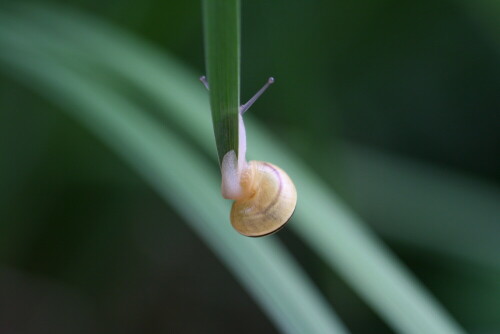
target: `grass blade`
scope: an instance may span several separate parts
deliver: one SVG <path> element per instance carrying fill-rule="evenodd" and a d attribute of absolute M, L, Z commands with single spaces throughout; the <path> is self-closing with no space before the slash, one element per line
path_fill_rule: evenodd
<path fill-rule="evenodd" d="M 220 163 L 226 153 L 233 150 L 238 154 L 238 117 L 240 100 L 240 0 L 203 0 L 203 12 L 205 36 L 206 62 L 207 74 L 210 87 L 210 100 L 215 138 Z"/>
<path fill-rule="evenodd" d="M 462 261 L 471 262 L 500 273 L 500 246 L 498 242 L 500 214 L 500 191 L 485 182 L 406 159 L 398 158 L 389 154 L 347 143 L 344 147 L 345 156 L 344 181 L 350 199 L 357 208 L 373 221 L 377 229 L 387 237 L 397 241 L 458 259 Z M 390 201 L 391 207 L 382 204 Z"/>
<path fill-rule="evenodd" d="M 0 59 L 10 67 L 20 71 L 11 72 L 14 76 L 60 105 L 92 130 L 135 169 L 170 203 L 178 210 L 197 232 L 236 275 L 283 331 L 289 333 L 347 333 L 325 301 L 278 241 L 274 238 L 256 240 L 240 237 L 225 224 L 220 224 L 226 219 L 228 204 L 219 197 L 216 173 L 207 162 L 189 146 L 148 117 L 136 106 L 115 93 L 87 74 L 71 69 L 72 60 L 64 57 L 51 57 L 43 51 L 49 39 L 44 39 L 42 34 L 30 35 L 26 23 L 21 21 L 20 31 L 14 31 L 6 27 L 11 20 L 5 16 L 0 23 Z M 191 175 L 187 179 L 180 175 Z M 176 77 L 168 77 L 175 82 Z"/>
<path fill-rule="evenodd" d="M 302 202 L 296 213 L 298 219 L 290 224 L 306 242 L 346 279 L 349 284 L 394 328 L 402 333 L 464 333 L 461 329 L 391 253 L 336 196 L 323 182 L 311 173 L 307 167 L 290 153 L 285 146 L 281 145 L 265 130 L 250 120 L 246 124 L 253 144 L 253 151 L 260 159 L 287 166 L 287 170 L 294 179 L 301 194 Z M 186 70 L 177 62 L 162 56 L 152 48 L 129 37 L 117 30 L 99 22 L 67 12 L 57 15 L 39 9 L 32 11 L 28 21 L 38 20 L 51 30 L 61 44 L 72 50 L 80 49 L 83 56 L 102 63 L 126 76 L 171 112 L 164 116 L 174 122 L 194 139 L 205 150 L 213 150 L 209 139 L 212 133 L 201 86 L 195 80 L 196 75 Z M 171 88 L 192 97 L 187 100 L 181 99 L 165 88 L 173 85 L 167 79 L 173 67 L 176 72 L 176 88 Z M 84 53 L 89 48 L 96 51 L 91 54 Z"/>

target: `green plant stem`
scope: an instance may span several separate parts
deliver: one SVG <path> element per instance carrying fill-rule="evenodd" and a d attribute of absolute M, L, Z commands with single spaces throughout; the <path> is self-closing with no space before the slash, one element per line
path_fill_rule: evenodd
<path fill-rule="evenodd" d="M 297 187 L 303 195 L 303 203 L 297 210 L 297 219 L 291 225 L 302 239 L 324 259 L 330 266 L 338 271 L 346 280 L 397 332 L 417 334 L 426 333 L 463 333 L 463 331 L 393 255 L 359 220 L 311 170 L 298 160 L 258 124 L 249 120 L 248 127 L 259 159 L 265 159 L 286 167 L 288 172 L 297 182 Z M 185 69 L 175 60 L 147 45 L 131 38 L 121 31 L 96 20 L 67 11 L 53 10 L 31 7 L 19 28 L 23 32 L 31 23 L 39 21 L 36 31 L 46 30 L 66 52 L 76 52 L 91 65 L 96 63 L 119 73 L 142 88 L 149 97 L 165 107 L 165 117 L 191 136 L 201 148 L 211 153 L 214 147 L 208 140 L 212 135 L 206 104 L 206 93 L 202 91 L 202 85 L 194 80 L 195 74 Z M 96 51 L 88 54 L 88 48 Z"/>
<path fill-rule="evenodd" d="M 235 235 L 226 225 L 220 223 L 227 214 L 228 207 L 217 194 L 214 173 L 207 167 L 207 162 L 173 134 L 169 134 L 138 108 L 94 80 L 88 80 L 83 75 L 60 66 L 65 60 L 52 61 L 36 51 L 22 48 L 18 50 L 10 45 L 10 51 L 0 54 L 0 59 L 22 72 L 21 76 L 15 70 L 15 77 L 23 81 L 62 107 L 88 127 L 115 151 L 121 155 L 166 201 L 172 204 L 237 276 L 243 284 L 253 294 L 283 332 L 296 334 L 309 333 L 330 333 L 347 334 L 347 331 L 315 288 L 277 239 L 247 240 Z M 196 189 L 197 200 L 192 199 L 193 189 Z M 178 178 L 182 174 L 192 175 L 188 178 Z"/>
<path fill-rule="evenodd" d="M 207 160 L 178 136 L 162 126 L 119 92 L 100 81 L 105 73 L 102 68 L 89 68 L 87 63 L 50 35 L 21 23 L 23 32 L 5 26 L 17 25 L 9 18 L 0 13 L 0 63 L 4 63 L 8 73 L 48 98 L 89 128 L 133 168 L 168 202 L 173 205 L 190 225 L 239 279 L 279 328 L 284 332 L 294 334 L 310 333 L 327 334 L 347 334 L 348 332 L 319 292 L 283 246 L 278 239 L 270 238 L 257 240 L 240 237 L 226 224 L 221 224 L 227 216 L 228 203 L 218 196 L 218 187 L 216 175 Z M 172 86 L 178 83 L 177 77 L 169 76 Z"/>
<path fill-rule="evenodd" d="M 203 0 L 203 12 L 205 36 L 206 62 L 207 73 L 210 89 L 210 101 L 213 125 L 219 161 L 220 163 L 226 153 L 233 150 L 238 154 L 238 116 L 240 101 L 240 0 Z"/>

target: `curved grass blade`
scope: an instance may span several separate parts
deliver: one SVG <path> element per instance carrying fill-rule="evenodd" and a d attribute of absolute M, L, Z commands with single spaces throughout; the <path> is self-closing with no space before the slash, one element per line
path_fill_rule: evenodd
<path fill-rule="evenodd" d="M 275 237 L 258 240 L 244 238 L 238 235 L 223 222 L 227 219 L 228 205 L 219 197 L 216 173 L 212 172 L 211 165 L 178 137 L 170 133 L 144 114 L 139 108 L 83 72 L 71 70 L 64 57 L 51 57 L 43 51 L 43 39 L 30 39 L 30 35 L 10 30 L 5 24 L 9 19 L 5 18 L 0 25 L 0 60 L 14 77 L 46 96 L 88 127 L 131 165 L 164 199 L 175 207 L 198 234 L 226 264 L 252 294 L 279 328 L 287 333 L 348 333 L 329 306 Z"/>
<path fill-rule="evenodd" d="M 500 244 L 497 239 L 500 234 L 500 190 L 483 181 L 447 171 L 408 159 L 404 159 L 372 149 L 352 144 L 343 144 L 345 171 L 343 181 L 351 201 L 362 212 L 371 219 L 379 231 L 393 240 L 460 260 L 467 263 L 473 263 L 500 274 Z M 392 203 L 391 207 L 383 204 L 388 202 Z M 404 221 L 404 227 L 399 226 Z"/>
<path fill-rule="evenodd" d="M 402 333 L 463 333 L 463 331 L 447 313 L 378 239 L 337 197 L 332 191 L 282 145 L 275 141 L 269 133 L 250 120 L 246 124 L 253 152 L 260 159 L 286 166 L 288 172 L 296 181 L 297 188 L 301 195 L 301 203 L 296 212 L 297 220 L 290 224 L 306 242 L 346 279 L 349 284 L 395 329 Z M 211 135 L 210 122 L 202 90 L 192 73 L 183 69 L 179 63 L 162 55 L 145 44 L 130 38 L 116 29 L 94 20 L 65 11 L 63 15 L 55 15 L 41 9 L 30 9 L 30 18 L 43 23 L 59 40 L 59 44 L 84 51 L 91 47 L 95 54 L 86 56 L 98 61 L 128 77 L 171 112 L 164 116 L 173 121 L 207 150 L 213 150 L 208 139 Z M 176 87 L 169 91 L 165 87 L 172 84 L 167 80 L 171 67 L 176 67 Z M 192 97 L 188 100 L 181 100 L 171 92 L 178 90 Z"/>

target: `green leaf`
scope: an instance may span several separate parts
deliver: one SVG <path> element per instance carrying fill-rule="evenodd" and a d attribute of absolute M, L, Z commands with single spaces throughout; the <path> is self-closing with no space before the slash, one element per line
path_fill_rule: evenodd
<path fill-rule="evenodd" d="M 355 290 L 396 330 L 402 333 L 464 333 L 447 313 L 378 239 L 339 199 L 325 183 L 314 175 L 305 164 L 297 159 L 267 131 L 254 122 L 247 121 L 251 150 L 259 160 L 267 160 L 284 167 L 296 183 L 299 194 L 299 205 L 296 212 L 297 219 L 290 223 L 300 237 L 332 267 L 336 269 Z M 73 55 L 77 53 L 81 59 L 88 58 L 87 66 L 98 63 L 100 67 L 110 68 L 132 81 L 166 110 L 165 117 L 175 124 L 179 130 L 185 132 L 202 148 L 211 151 L 213 147 L 210 140 L 212 133 L 202 89 L 195 79 L 196 75 L 186 70 L 177 62 L 119 31 L 96 21 L 67 12 L 55 15 L 42 10 L 34 10 L 23 23 L 22 29 L 37 20 L 43 24 L 34 28 L 36 32 L 47 28 L 51 32 L 50 37 L 58 47 L 51 48 L 51 52 Z M 175 89 L 172 85 L 171 75 L 175 75 Z"/>
<path fill-rule="evenodd" d="M 192 227 L 209 245 L 233 272 L 267 312 L 279 328 L 288 333 L 348 333 L 324 299 L 276 238 L 268 238 L 259 240 L 244 238 L 231 229 L 227 223 L 228 203 L 220 197 L 217 173 L 205 159 L 178 136 L 168 131 L 134 104 L 100 81 L 97 68 L 94 73 L 73 58 L 66 55 L 56 55 L 48 49 L 64 49 L 64 45 L 59 45 L 41 31 L 33 30 L 28 21 L 14 21 L 0 14 L 0 60 L 11 75 L 63 107 L 69 113 L 88 127 L 131 165 L 166 201 L 174 206 Z M 176 82 L 177 78 L 167 74 L 166 80 Z"/>
<path fill-rule="evenodd" d="M 207 73 L 210 89 L 210 101 L 214 131 L 219 159 L 220 163 L 226 153 L 233 150 L 238 154 L 238 117 L 240 100 L 240 0 L 203 0 L 203 6 Z"/>
<path fill-rule="evenodd" d="M 481 180 L 427 165 L 423 163 L 397 157 L 387 153 L 352 144 L 343 144 L 345 172 L 343 180 L 348 196 L 355 207 L 373 222 L 379 232 L 392 240 L 457 259 L 463 262 L 474 263 L 500 273 L 500 244 L 497 239 L 500 232 L 500 193 L 498 189 Z M 393 205 L 387 206 L 387 201 Z"/>

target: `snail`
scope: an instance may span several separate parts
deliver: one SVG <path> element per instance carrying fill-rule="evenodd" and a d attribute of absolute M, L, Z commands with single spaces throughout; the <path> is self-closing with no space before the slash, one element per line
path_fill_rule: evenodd
<path fill-rule="evenodd" d="M 222 182 L 221 189 L 223 198 L 234 200 L 231 210 L 230 217 L 231 224 L 240 234 L 251 237 L 259 237 L 271 234 L 281 229 L 289 220 L 293 214 L 296 206 L 297 198 L 296 188 L 287 173 L 280 168 L 270 163 L 261 161 L 246 161 L 246 132 L 243 120 L 243 115 L 250 107 L 275 80 L 271 77 L 263 87 L 245 104 L 240 107 L 238 118 L 239 134 L 238 157 L 233 149 L 224 155 L 221 165 Z M 200 78 L 207 89 L 209 88 L 205 76 Z"/>

